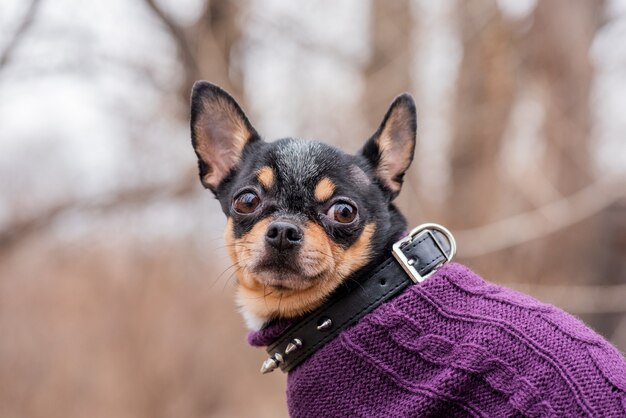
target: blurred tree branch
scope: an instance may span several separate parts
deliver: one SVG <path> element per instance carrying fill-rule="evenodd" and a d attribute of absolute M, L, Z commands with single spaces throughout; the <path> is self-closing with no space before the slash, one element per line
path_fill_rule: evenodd
<path fill-rule="evenodd" d="M 184 77 L 179 90 L 182 103 L 188 104 L 191 87 L 196 80 L 207 79 L 221 86 L 227 90 L 241 102 L 243 98 L 240 75 L 231 61 L 231 53 L 240 38 L 240 30 L 238 26 L 239 9 L 235 2 L 230 2 L 226 0 L 207 0 L 202 12 L 194 24 L 187 26 L 180 25 L 176 20 L 160 7 L 156 0 L 143 0 L 147 7 L 161 22 L 175 43 L 184 72 Z"/>
<path fill-rule="evenodd" d="M 553 304 L 571 313 L 579 315 L 590 314 L 622 313 L 626 312 L 626 284 L 610 285 L 599 285 L 583 286 L 567 284 L 561 285 L 548 285 L 534 284 L 508 283 L 508 285 L 521 292 L 529 294 L 547 303 Z"/>
<path fill-rule="evenodd" d="M 13 55 L 24 39 L 27 33 L 34 23 L 40 9 L 42 3 L 41 0 L 31 0 L 23 18 L 17 29 L 9 40 L 4 49 L 0 54 L 0 71 L 7 66 L 12 59 Z"/>
<path fill-rule="evenodd" d="M 599 181 L 567 197 L 556 201 L 534 210 L 505 219 L 474 228 L 456 231 L 455 236 L 459 244 L 459 256 L 464 257 L 477 257 L 519 245 L 529 241 L 545 237 L 553 233 L 567 228 L 600 212 L 614 203 L 626 197 L 626 179 L 622 176 L 616 176 Z"/>
<path fill-rule="evenodd" d="M 87 200 L 76 198 L 70 199 L 54 204 L 43 209 L 38 213 L 28 216 L 19 217 L 15 216 L 14 221 L 0 231 L 0 252 L 5 251 L 21 242 L 36 233 L 40 233 L 52 225 L 61 217 L 71 212 L 82 211 L 91 211 L 104 213 L 119 210 L 123 207 L 134 207 L 143 206 L 156 200 L 175 200 L 187 198 L 197 189 L 197 182 L 192 180 L 191 173 L 178 182 L 172 185 L 157 184 L 144 186 L 128 190 L 122 190 L 100 199 Z M 195 168 L 192 176 L 195 177 Z"/>

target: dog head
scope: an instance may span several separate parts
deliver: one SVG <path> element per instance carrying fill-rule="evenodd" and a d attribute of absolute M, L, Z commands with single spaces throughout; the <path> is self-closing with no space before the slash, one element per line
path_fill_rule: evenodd
<path fill-rule="evenodd" d="M 268 142 L 263 141 L 235 100 L 220 88 L 202 80 L 194 85 L 191 106 L 191 127 L 193 147 L 198 158 L 200 180 L 218 199 L 227 218 L 227 223 L 224 235 L 227 249 L 236 269 L 238 303 L 250 325 L 256 326 L 272 318 L 299 316 L 317 307 L 340 285 L 370 266 L 385 252 L 406 228 L 405 220 L 392 203 L 400 191 L 404 174 L 412 161 L 415 145 L 416 123 L 415 105 L 410 95 L 404 93 L 394 100 L 377 130 L 356 155 L 350 155 L 332 146 L 318 142 L 289 138 Z"/>

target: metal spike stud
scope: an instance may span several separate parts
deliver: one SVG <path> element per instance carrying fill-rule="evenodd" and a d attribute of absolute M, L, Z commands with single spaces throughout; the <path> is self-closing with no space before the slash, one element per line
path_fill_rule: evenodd
<path fill-rule="evenodd" d="M 266 374 L 271 372 L 275 370 L 278 366 L 278 363 L 271 357 L 264 361 L 260 370 L 261 374 Z"/>
<path fill-rule="evenodd" d="M 271 357 L 264 361 L 260 370 L 262 374 L 266 374 L 271 372 L 275 370 L 278 366 L 278 364 L 275 360 L 275 359 Z"/>
<path fill-rule="evenodd" d="M 300 339 L 296 338 L 289 343 L 285 349 L 285 355 L 288 355 L 302 347 L 302 342 Z"/>
<path fill-rule="evenodd" d="M 282 356 L 278 353 L 276 353 L 263 362 L 260 372 L 261 371 L 262 374 L 266 374 L 271 372 L 275 370 L 283 360 Z"/>
<path fill-rule="evenodd" d="M 331 319 L 329 318 L 325 318 L 324 320 L 318 323 L 317 328 L 318 331 L 325 331 L 331 328 L 333 324 Z"/>

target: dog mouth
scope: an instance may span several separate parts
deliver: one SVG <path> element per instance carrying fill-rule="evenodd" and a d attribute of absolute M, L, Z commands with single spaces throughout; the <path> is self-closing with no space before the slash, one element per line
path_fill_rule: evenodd
<path fill-rule="evenodd" d="M 278 275 L 284 276 L 297 275 L 301 273 L 297 259 L 294 259 L 286 257 L 266 257 L 257 264 L 254 269 L 257 272 L 272 272 Z"/>
<path fill-rule="evenodd" d="M 326 271 L 313 272 L 313 274 L 306 274 L 308 269 L 302 266 L 297 260 L 291 259 L 265 259 L 256 265 L 252 270 L 256 277 L 256 280 L 267 286 L 269 286 L 277 291 L 300 291 L 308 289 L 312 287 L 326 276 Z"/>

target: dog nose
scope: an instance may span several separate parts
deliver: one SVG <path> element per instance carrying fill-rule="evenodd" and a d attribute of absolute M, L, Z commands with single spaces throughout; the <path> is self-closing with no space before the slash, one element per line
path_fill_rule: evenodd
<path fill-rule="evenodd" d="M 297 246 L 301 244 L 303 237 L 301 230 L 295 225 L 291 223 L 282 221 L 276 221 L 269 225 L 266 234 L 266 242 L 278 250 L 286 250 Z"/>

